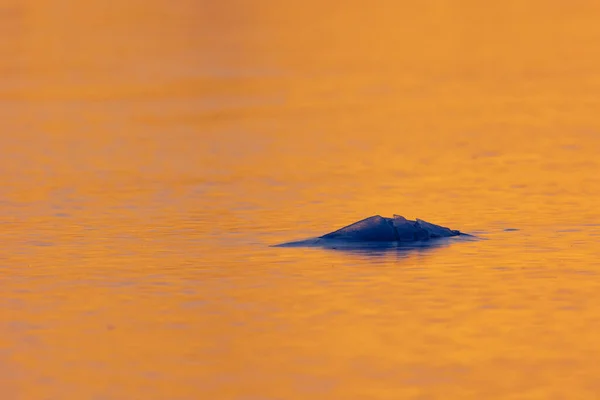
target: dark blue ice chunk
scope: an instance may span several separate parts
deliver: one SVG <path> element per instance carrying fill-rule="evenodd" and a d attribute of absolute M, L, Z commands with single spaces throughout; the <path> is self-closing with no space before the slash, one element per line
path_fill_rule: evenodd
<path fill-rule="evenodd" d="M 326 246 L 327 244 L 348 242 L 353 243 L 362 242 L 366 243 L 373 242 L 395 242 L 401 244 L 415 242 L 423 242 L 428 240 L 462 235 L 469 236 L 464 234 L 457 230 L 454 230 L 418 219 L 414 221 L 408 220 L 401 216 L 395 215 L 391 218 L 384 217 L 377 215 L 362 220 L 330 233 L 324 235 L 319 237 L 296 242 L 287 243 L 281 244 L 284 246 Z"/>

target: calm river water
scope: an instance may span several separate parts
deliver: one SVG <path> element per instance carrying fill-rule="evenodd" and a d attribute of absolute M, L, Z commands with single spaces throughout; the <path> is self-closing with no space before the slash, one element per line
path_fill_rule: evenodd
<path fill-rule="evenodd" d="M 368 4 L 356 1 L 194 0 L 73 1 L 6 0 L 0 8 L 0 237 L 0 390 L 3 399 L 212 399 L 224 400 L 597 399 L 600 395 L 600 114 L 600 5 L 592 1 L 381 1 Z M 480 236 L 483 240 L 409 251 L 351 251 L 269 247 L 277 243 L 320 235 L 373 214 L 423 219 Z"/>

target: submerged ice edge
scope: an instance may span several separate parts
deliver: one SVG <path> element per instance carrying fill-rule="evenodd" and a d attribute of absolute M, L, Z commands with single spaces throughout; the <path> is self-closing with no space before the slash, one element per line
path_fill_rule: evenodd
<path fill-rule="evenodd" d="M 305 239 L 287 242 L 272 245 L 269 247 L 311 247 L 334 248 L 390 248 L 407 249 L 414 248 L 437 247 L 445 245 L 457 241 L 471 241 L 478 240 L 481 238 L 469 234 L 461 233 L 460 235 L 452 237 L 421 240 L 407 242 L 389 241 L 351 241 L 335 239 L 327 239 L 320 237 L 313 237 Z"/>

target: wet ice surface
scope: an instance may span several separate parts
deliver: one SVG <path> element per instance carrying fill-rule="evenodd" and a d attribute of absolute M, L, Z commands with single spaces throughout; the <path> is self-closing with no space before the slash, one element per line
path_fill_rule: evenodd
<path fill-rule="evenodd" d="M 427 222 L 419 219 L 412 221 L 398 215 L 389 218 L 376 215 L 354 223 L 335 231 L 319 237 L 279 244 L 275 247 L 296 247 L 307 246 L 346 249 L 360 248 L 367 249 L 390 249 L 394 248 L 407 250 L 413 248 L 436 247 L 448 242 L 447 238 L 456 237 L 475 239 L 473 236 L 454 230 Z"/>

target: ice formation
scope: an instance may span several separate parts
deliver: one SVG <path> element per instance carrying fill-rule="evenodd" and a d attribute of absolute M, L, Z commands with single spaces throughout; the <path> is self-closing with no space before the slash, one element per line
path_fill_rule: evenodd
<path fill-rule="evenodd" d="M 377 242 L 398 243 L 409 243 L 462 235 L 466 235 L 459 231 L 433 224 L 420 219 L 410 220 L 396 214 L 392 218 L 375 215 L 319 237 L 297 242 L 285 243 L 282 245 L 316 245 L 325 244 L 330 242 L 369 243 Z"/>
<path fill-rule="evenodd" d="M 437 238 L 456 236 L 461 234 L 459 231 L 440 226 L 418 219 L 414 221 L 408 220 L 402 216 L 396 215 L 392 218 L 383 217 L 376 215 L 357 222 L 333 232 L 319 237 L 325 239 L 333 239 L 349 241 L 388 241 L 407 242 L 425 240 Z"/>

